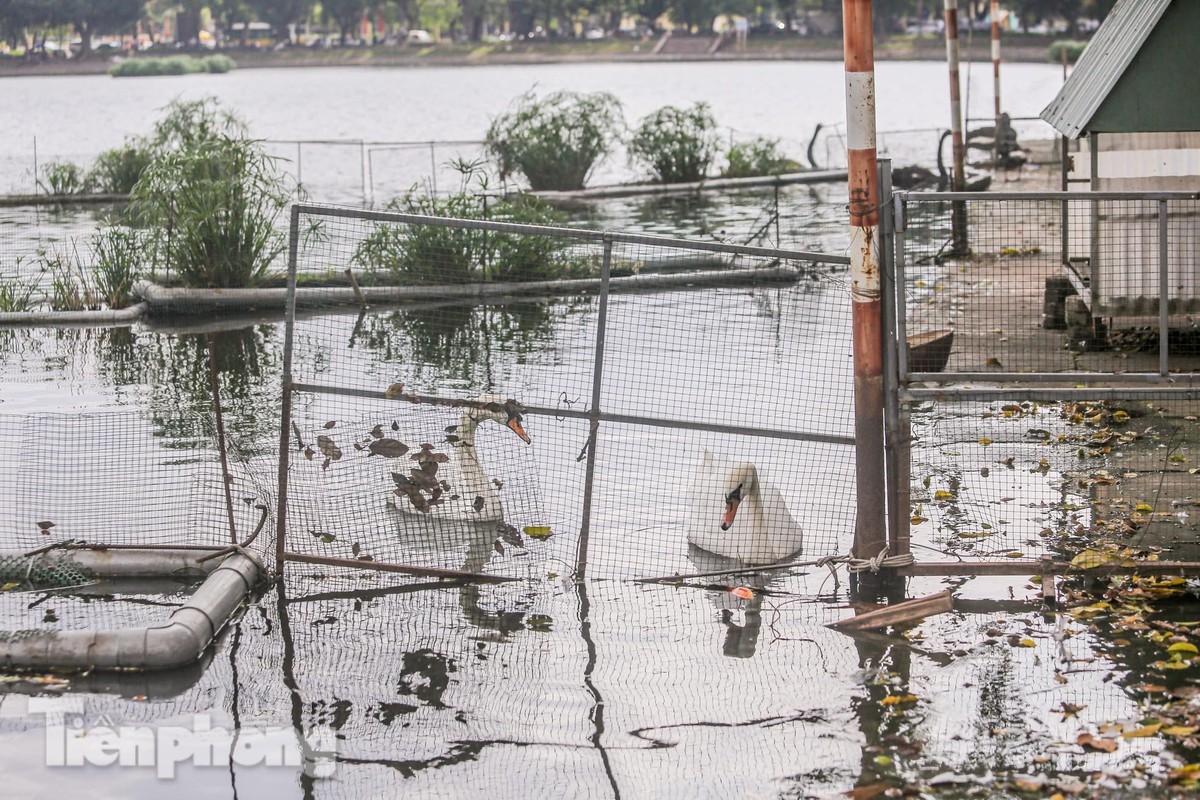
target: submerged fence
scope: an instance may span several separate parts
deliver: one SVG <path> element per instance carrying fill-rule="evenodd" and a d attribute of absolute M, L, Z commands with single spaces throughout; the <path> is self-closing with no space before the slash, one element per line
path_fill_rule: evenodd
<path fill-rule="evenodd" d="M 640 578 L 719 569 L 733 558 L 762 564 L 796 553 L 814 557 L 846 551 L 852 514 L 849 295 L 837 272 L 848 260 L 835 255 L 582 230 L 299 206 L 294 208 L 288 322 L 279 524 L 282 560 L 393 569 L 431 575 L 462 573 L 508 577 L 541 571 Z M 363 262 L 364 252 L 375 256 L 357 276 L 361 301 L 355 304 L 297 286 L 297 275 Z M 747 535 L 725 548 L 717 541 L 728 495 L 741 484 L 745 506 L 737 522 Z M 404 306 L 373 308 L 373 284 L 401 284 L 381 293 Z M 302 245 L 299 232 L 320 229 Z"/>
<path fill-rule="evenodd" d="M 1200 341 L 1193 314 L 1197 274 L 1195 241 L 1200 229 L 1200 205 L 1192 194 L 1033 193 L 972 195 L 907 193 L 897 197 L 895 225 L 896 347 L 892 411 L 903 465 L 894 484 L 899 508 L 912 509 L 908 519 L 893 520 L 954 563 L 923 567 L 955 572 L 1044 572 L 1037 559 L 1069 559 L 1081 551 L 1095 554 L 1089 565 L 1129 566 L 1148 553 L 1174 566 L 1138 564 L 1141 569 L 1185 569 L 1198 555 L 1187 545 L 1195 526 L 1181 509 L 1191 504 L 1190 471 L 1196 460 L 1195 400 L 1200 393 Z M 966 221 L 965 230 L 955 230 L 956 217 Z"/>

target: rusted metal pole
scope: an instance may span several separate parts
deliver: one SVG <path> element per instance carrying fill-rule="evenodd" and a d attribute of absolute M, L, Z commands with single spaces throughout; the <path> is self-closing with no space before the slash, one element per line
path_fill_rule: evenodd
<path fill-rule="evenodd" d="M 1001 81 L 1000 77 L 1001 49 L 1000 24 L 998 16 L 999 12 L 999 0 L 991 0 L 990 8 L 991 30 L 991 51 L 993 70 L 994 102 L 994 127 L 993 165 L 998 167 L 1000 152 L 1001 116 Z"/>
<path fill-rule="evenodd" d="M 876 110 L 871 0 L 843 0 L 849 198 L 852 317 L 853 324 L 857 507 L 853 555 L 860 559 L 875 558 L 886 546 L 886 519 L 883 402 L 882 335 L 876 130 Z M 882 584 L 881 575 L 863 571 L 860 591 L 878 594 Z"/>
<path fill-rule="evenodd" d="M 954 191 L 963 191 L 965 186 L 965 153 L 960 82 L 960 60 L 958 26 L 958 0 L 945 0 L 945 29 L 950 86 L 951 118 L 951 133 L 953 153 L 953 164 L 952 185 Z M 962 255 L 968 252 L 965 203 L 956 200 L 952 205 L 952 254 Z"/>

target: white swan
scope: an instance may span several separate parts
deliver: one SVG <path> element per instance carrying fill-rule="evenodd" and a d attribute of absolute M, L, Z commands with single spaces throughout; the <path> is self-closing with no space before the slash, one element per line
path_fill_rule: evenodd
<path fill-rule="evenodd" d="M 689 491 L 688 541 L 708 552 L 748 564 L 765 564 L 781 560 L 798 552 L 802 546 L 802 530 L 791 514 L 777 488 L 761 479 L 754 464 L 747 461 L 732 462 L 714 455 L 707 450 Z"/>
<path fill-rule="evenodd" d="M 482 522 L 502 520 L 504 515 L 497 486 L 486 473 L 479 462 L 475 445 L 477 427 L 482 421 L 491 420 L 512 430 L 528 445 L 531 440 L 522 425 L 522 419 L 515 404 L 497 396 L 485 395 L 475 399 L 484 406 L 470 406 L 463 409 L 457 426 L 447 438 L 454 453 L 454 458 L 436 451 L 429 445 L 423 445 L 399 461 L 392 462 L 390 473 L 393 485 L 387 502 L 403 512 L 427 514 L 441 518 Z"/>

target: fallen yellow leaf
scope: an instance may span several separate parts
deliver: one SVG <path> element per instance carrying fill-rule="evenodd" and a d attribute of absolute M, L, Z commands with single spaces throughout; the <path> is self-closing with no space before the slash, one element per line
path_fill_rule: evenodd
<path fill-rule="evenodd" d="M 1120 736 L 1127 739 L 1148 737 L 1156 734 L 1162 726 L 1160 722 L 1155 724 L 1143 726 L 1130 731 L 1122 732 Z"/>

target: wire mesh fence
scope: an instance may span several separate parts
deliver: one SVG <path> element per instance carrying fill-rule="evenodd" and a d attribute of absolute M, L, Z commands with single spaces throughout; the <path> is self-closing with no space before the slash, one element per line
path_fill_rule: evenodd
<path fill-rule="evenodd" d="M 1011 195 L 903 195 L 896 253 L 902 418 L 911 424 L 911 525 L 916 545 L 962 561 L 1073 557 L 1083 551 L 1108 564 L 1143 556 L 1183 562 L 1194 557 L 1191 472 L 1196 455 L 1195 379 L 1200 347 L 1191 310 L 1197 273 L 1191 253 L 1196 227 L 1196 198 L 1187 194 L 1043 194 Z"/>
<path fill-rule="evenodd" d="M 802 552 L 814 557 L 844 550 L 850 524 L 849 305 L 838 256 L 555 228 L 365 212 L 306 206 L 295 211 L 296 274 L 365 263 L 358 296 L 296 289 L 290 383 L 297 391 L 289 431 L 288 548 L 301 557 L 374 558 L 478 573 L 486 567 L 511 576 L 550 559 L 600 575 L 643 577 L 715 567 L 704 555 L 760 565 Z M 726 512 L 740 485 L 742 511 Z M 730 538 L 721 529 L 724 513 L 734 521 Z M 408 538 L 427 552 L 397 545 Z M 374 307 L 374 299 L 406 304 Z"/>
<path fill-rule="evenodd" d="M 898 274 L 906 296 L 905 326 L 910 342 L 928 332 L 953 330 L 954 339 L 948 362 L 934 358 L 935 370 L 919 356 L 912 372 L 944 371 L 1003 379 L 1035 380 L 1040 373 L 1094 373 L 1099 380 L 1118 381 L 1152 373 L 1177 376 L 1195 371 L 1200 348 L 1195 316 L 1199 296 L 1194 256 L 1200 208 L 1194 195 L 1074 195 L 1048 193 L 1016 195 L 904 195 L 903 239 Z"/>

